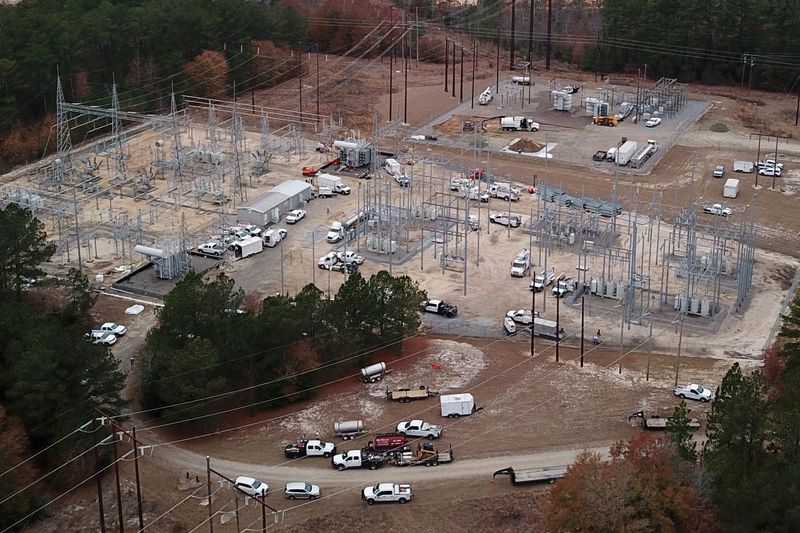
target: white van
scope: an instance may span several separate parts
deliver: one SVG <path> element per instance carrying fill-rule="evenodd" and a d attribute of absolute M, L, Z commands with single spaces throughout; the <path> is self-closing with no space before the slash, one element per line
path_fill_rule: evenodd
<path fill-rule="evenodd" d="M 282 238 L 282 233 L 276 229 L 270 229 L 264 233 L 263 238 L 263 242 L 265 246 L 270 247 L 275 247 L 281 242 Z"/>
<path fill-rule="evenodd" d="M 384 163 L 384 168 L 386 172 L 393 176 L 398 176 L 403 174 L 403 167 L 397 160 L 392 158 L 387 158 Z"/>

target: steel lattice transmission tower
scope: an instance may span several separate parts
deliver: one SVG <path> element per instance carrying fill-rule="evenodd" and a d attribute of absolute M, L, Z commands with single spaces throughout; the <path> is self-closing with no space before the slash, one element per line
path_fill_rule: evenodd
<path fill-rule="evenodd" d="M 57 80 L 56 110 L 57 116 L 57 158 L 53 161 L 54 181 L 59 187 L 63 184 L 65 176 L 71 169 L 71 143 L 68 111 L 65 108 L 65 98 L 59 73 Z"/>
<path fill-rule="evenodd" d="M 112 137 L 115 148 L 115 154 L 116 166 L 121 182 L 125 182 L 127 171 L 125 161 L 125 157 L 123 149 L 123 143 L 119 101 L 116 83 L 114 82 L 112 86 Z"/>

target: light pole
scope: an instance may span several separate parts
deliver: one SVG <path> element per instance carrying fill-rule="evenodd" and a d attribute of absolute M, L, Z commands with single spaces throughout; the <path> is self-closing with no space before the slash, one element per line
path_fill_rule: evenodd
<path fill-rule="evenodd" d="M 536 292 L 535 287 L 532 290 L 532 304 L 531 311 L 532 315 L 531 320 L 531 356 L 533 357 L 535 354 L 535 319 L 536 315 L 535 308 L 535 298 Z"/>
<path fill-rule="evenodd" d="M 556 322 L 556 342 L 555 346 L 556 362 L 559 362 L 560 331 L 560 297 L 559 292 L 556 292 L 557 311 Z M 556 287 L 558 288 L 558 284 Z"/>
<path fill-rule="evenodd" d="M 281 277 L 281 296 L 286 294 L 285 290 L 284 277 L 284 266 L 283 243 L 283 239 L 281 239 L 280 244 L 280 255 Z"/>

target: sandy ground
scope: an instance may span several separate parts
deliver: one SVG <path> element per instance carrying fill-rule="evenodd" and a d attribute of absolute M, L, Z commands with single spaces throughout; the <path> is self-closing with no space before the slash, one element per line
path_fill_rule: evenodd
<path fill-rule="evenodd" d="M 618 347 L 619 313 L 612 301 L 592 298 L 588 305 L 587 333 L 602 328 L 606 344 L 591 348 L 581 369 L 578 362 L 579 309 L 560 305 L 568 337 L 556 363 L 553 344 L 537 339 L 534 357 L 530 357 L 530 337 L 501 338 L 500 319 L 506 309 L 530 307 L 529 280 L 508 277 L 509 260 L 530 242 L 528 235 L 483 223 L 482 231 L 468 239 L 467 290 L 464 295 L 464 272 L 437 267 L 431 249 L 392 270 L 411 274 L 429 294 L 457 302 L 461 316 L 453 322 L 426 316 L 426 325 L 451 335 L 422 335 L 406 342 L 400 355 L 374 354 L 394 370 L 383 384 L 365 386 L 352 379 L 325 387 L 315 400 L 253 415 L 239 409 L 215 423 L 214 434 L 170 445 L 162 444 L 196 436 L 190 429 L 146 430 L 156 421 L 134 420 L 147 443 L 163 443 L 141 462 L 146 521 L 157 531 L 188 531 L 208 516 L 203 502 L 206 455 L 228 475 L 255 473 L 276 489 L 292 477 L 320 483 L 327 498 L 274 516 L 286 531 L 348 529 L 380 523 L 391 530 L 411 527 L 423 531 L 461 531 L 483 526 L 512 531 L 537 530 L 543 488 L 513 487 L 504 479 L 491 483 L 491 471 L 501 466 L 559 464 L 584 447 L 601 447 L 639 431 L 627 423 L 627 415 L 639 409 L 665 414 L 676 404 L 671 390 L 676 376 L 678 328 L 668 320 L 655 321 L 659 339 L 649 359 L 644 328 L 633 326 L 623 331 L 624 348 Z M 758 146 L 749 133 L 766 125 L 797 136 L 789 120 L 791 104 L 783 96 L 689 86 L 693 98 L 710 101 L 712 106 L 645 175 L 619 175 L 576 156 L 572 160 L 544 159 L 507 154 L 476 157 L 461 147 L 431 143 L 390 142 L 427 157 L 447 160 L 460 168 L 482 165 L 498 176 L 532 186 L 535 175 L 572 193 L 609 198 L 616 183 L 620 202 L 629 213 L 655 194 L 667 225 L 681 209 L 702 196 L 704 201 L 721 201 L 721 182 L 710 177 L 713 165 L 740 159 L 756 159 Z M 797 206 L 800 154 L 795 143 L 780 143 L 778 151 L 787 168 L 773 191 L 770 180 L 745 174 L 740 198 L 725 201 L 751 218 L 758 231 L 754 287 L 745 313 L 726 312 L 712 337 L 707 324 L 693 325 L 687 318 L 677 381 L 697 381 L 714 388 L 734 359 L 754 368 L 797 268 L 800 216 Z M 431 469 L 367 472 L 335 472 L 322 460 L 285 461 L 281 444 L 304 434 L 330 438 L 334 420 L 361 418 L 372 433 L 390 429 L 399 421 L 417 416 L 446 424 L 440 446 L 453 446 L 457 462 Z M 345 178 L 355 195 L 312 202 L 307 219 L 290 228 L 285 246 L 233 264 L 230 273 L 245 290 L 262 295 L 282 291 L 294 293 L 311 280 L 332 295 L 344 277 L 315 268 L 315 260 L 329 250 L 322 237 L 330 221 L 353 211 L 359 183 L 353 178 Z M 472 391 L 483 411 L 456 421 L 439 418 L 435 399 L 408 404 L 389 403 L 382 397 L 386 386 L 412 386 L 421 384 L 445 391 Z M 456 102 L 441 91 L 441 66 L 426 66 L 411 77 L 409 122 L 420 128 L 452 112 Z M 87 486 L 66 499 L 37 530 L 98 531 L 92 488 Z M 133 319 L 122 314 L 128 302 L 101 300 L 98 318 L 126 323 L 132 330 L 113 350 L 126 372 L 142 344 L 144 333 L 153 323 L 152 307 Z M 377 479 L 413 481 L 419 498 L 410 507 L 420 519 L 411 521 L 407 507 L 389 506 L 369 510 L 357 500 L 360 487 Z M 380 112 L 388 103 L 381 73 L 366 71 L 338 96 L 335 91 L 322 105 L 335 108 L 354 94 L 363 96 L 363 108 Z M 320 155 L 310 152 L 287 161 L 280 157 L 252 193 L 284 179 L 298 177 L 300 165 L 319 162 Z M 131 465 L 124 465 L 125 517 L 130 529 L 136 523 Z M 106 241 L 107 258 L 100 257 L 89 267 L 107 273 L 127 260 Z M 214 482 L 214 510 L 234 510 L 233 492 Z M 574 270 L 575 255 L 556 251 L 548 259 L 548 268 Z M 594 129 L 592 147 L 615 143 L 622 129 Z M 242 527 L 260 519 L 258 509 L 240 500 Z M 181 222 L 163 205 L 162 233 Z M 536 204 L 526 196 L 512 209 L 528 217 Z M 373 115 L 361 112 L 365 119 L 350 126 L 354 132 L 369 132 Z M 388 265 L 368 256 L 362 271 L 368 275 Z M 576 137 L 576 131 L 543 119 L 556 135 Z M 113 477 L 105 477 L 109 521 L 115 513 L 110 493 Z M 236 531 L 232 515 L 223 515 L 228 524 L 215 523 L 215 531 Z M 291 507 L 274 493 L 267 502 L 278 510 Z M 545 316 L 552 316 L 554 300 L 537 302 Z M 693 415 L 703 420 L 708 407 L 692 404 Z M 709 131 L 718 122 L 728 126 L 726 134 Z M 210 224 L 219 215 L 215 207 L 205 215 Z M 669 120 L 655 133 L 668 136 Z M 581 75 L 557 73 L 574 81 Z M 755 123 L 750 107 L 759 107 Z M 134 363 L 131 383 L 138 379 Z"/>

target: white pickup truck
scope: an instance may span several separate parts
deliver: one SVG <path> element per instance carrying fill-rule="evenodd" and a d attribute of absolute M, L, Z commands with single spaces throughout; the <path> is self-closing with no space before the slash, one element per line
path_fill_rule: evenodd
<path fill-rule="evenodd" d="M 368 468 L 373 471 L 384 464 L 384 458 L 382 454 L 375 454 L 369 453 L 363 450 L 351 450 L 346 453 L 334 455 L 331 459 L 332 466 L 338 470 L 357 468 Z"/>
<path fill-rule="evenodd" d="M 371 505 L 377 502 L 396 502 L 404 504 L 413 498 L 412 487 L 408 484 L 379 483 L 377 485 L 365 487 L 362 492 L 362 498 L 367 504 Z"/>
<path fill-rule="evenodd" d="M 397 432 L 403 435 L 433 439 L 441 436 L 443 429 L 441 425 L 430 424 L 421 420 L 403 421 L 397 425 Z"/>
<path fill-rule="evenodd" d="M 705 206 L 703 209 L 704 213 L 726 217 L 732 215 L 732 209 L 716 202 L 715 204 Z"/>
<path fill-rule="evenodd" d="M 510 318 L 513 322 L 524 325 L 530 325 L 533 321 L 534 316 L 538 316 L 538 311 L 535 315 L 531 313 L 531 309 L 520 309 L 518 310 L 511 310 L 506 313 L 506 317 Z"/>
<path fill-rule="evenodd" d="M 674 389 L 674 394 L 682 399 L 690 399 L 700 401 L 705 403 L 712 399 L 712 391 L 698 384 L 690 384 L 685 387 L 679 387 Z"/>

